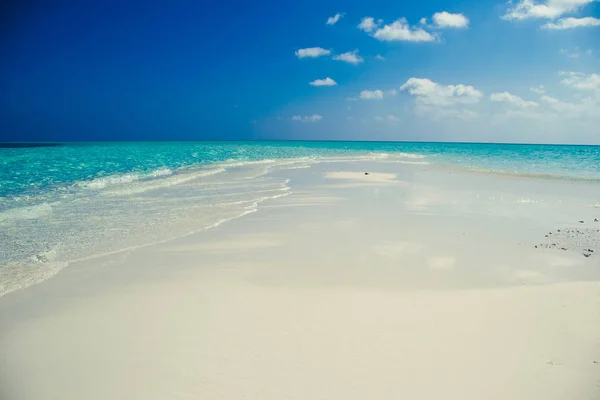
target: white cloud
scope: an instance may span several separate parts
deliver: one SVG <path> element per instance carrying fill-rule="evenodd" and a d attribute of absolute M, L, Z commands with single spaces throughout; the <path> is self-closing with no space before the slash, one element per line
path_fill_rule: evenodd
<path fill-rule="evenodd" d="M 388 91 L 387 94 L 391 96 L 395 96 L 397 93 L 398 92 L 394 89 L 392 89 Z"/>
<path fill-rule="evenodd" d="M 426 25 L 427 23 L 427 18 L 424 17 L 420 19 L 419 22 L 422 25 Z"/>
<path fill-rule="evenodd" d="M 323 56 L 330 55 L 332 51 L 319 47 L 315 47 L 311 48 L 305 48 L 297 50 L 295 53 L 296 56 L 301 59 L 304 58 L 315 58 Z"/>
<path fill-rule="evenodd" d="M 582 90 L 587 90 L 598 91 L 600 94 L 600 74 L 593 73 L 588 75 L 586 74 L 575 72 L 561 72 L 560 75 L 566 77 L 560 82 L 564 85 L 573 89 Z"/>
<path fill-rule="evenodd" d="M 324 79 L 317 79 L 308 83 L 312 86 L 333 86 L 337 85 L 337 82 L 336 82 L 332 79 L 328 77 Z"/>
<path fill-rule="evenodd" d="M 447 119 L 457 119 L 466 122 L 470 122 L 478 118 L 478 114 L 476 112 L 469 109 L 453 108 L 441 108 L 422 104 L 418 104 L 415 108 L 415 114 L 420 117 L 433 118 L 434 120 Z"/>
<path fill-rule="evenodd" d="M 417 116 L 431 118 L 435 120 L 442 119 L 456 119 L 464 121 L 471 121 L 478 118 L 478 114 L 474 111 L 467 108 L 480 102 L 483 97 L 483 93 L 470 86 L 460 84 L 458 85 L 441 85 L 425 78 L 410 78 L 400 89 L 416 97 L 415 113 Z"/>
<path fill-rule="evenodd" d="M 434 14 L 432 18 L 437 28 L 467 28 L 469 24 L 469 19 L 462 14 L 454 14 L 443 11 Z"/>
<path fill-rule="evenodd" d="M 333 57 L 334 61 L 335 60 L 346 62 L 355 65 L 364 62 L 363 58 L 358 55 L 359 50 L 355 48 L 355 50 L 338 55 Z"/>
<path fill-rule="evenodd" d="M 596 27 L 600 26 L 600 19 L 592 17 L 576 18 L 570 17 L 568 18 L 559 19 L 556 23 L 547 23 L 541 27 L 545 29 L 558 30 L 562 30 L 578 28 L 585 27 Z"/>
<path fill-rule="evenodd" d="M 593 131 L 600 120 L 600 74 L 586 74 L 574 72 L 561 72 L 562 79 L 561 84 L 573 90 L 579 91 L 575 97 L 578 98 L 577 102 L 564 101 L 552 96 L 546 95 L 544 85 L 530 89 L 536 93 L 541 94 L 540 102 L 527 106 L 525 101 L 508 94 L 497 94 L 503 99 L 497 101 L 507 101 L 518 106 L 507 111 L 501 115 L 492 116 L 496 121 L 505 122 L 511 119 L 534 120 L 536 125 L 545 124 L 547 130 L 553 127 L 562 127 L 566 133 L 573 134 L 573 124 L 582 124 Z M 583 97 L 585 93 L 591 94 L 591 96 Z"/>
<path fill-rule="evenodd" d="M 586 55 L 591 55 L 593 50 L 589 49 L 582 53 L 580 50 L 579 46 L 577 46 L 572 50 L 564 49 L 560 49 L 559 52 L 569 58 L 575 59 L 580 57 L 585 54 Z"/>
<path fill-rule="evenodd" d="M 360 94 L 360 98 L 364 100 L 376 100 L 383 99 L 384 95 L 383 91 L 379 90 L 372 90 L 374 91 L 368 90 L 362 90 Z"/>
<path fill-rule="evenodd" d="M 559 103 L 559 100 L 556 99 L 545 95 L 541 97 L 541 101 L 542 100 L 550 104 L 555 104 Z"/>
<path fill-rule="evenodd" d="M 547 0 L 537 3 L 533 0 L 519 0 L 517 4 L 507 10 L 506 14 L 501 18 L 508 20 L 520 20 L 532 18 L 538 18 L 555 19 L 566 13 L 573 12 L 597 0 Z"/>
<path fill-rule="evenodd" d="M 479 114 L 474 111 L 467 109 L 462 109 L 458 110 L 455 110 L 454 114 L 451 114 L 447 116 L 457 118 L 466 122 L 472 121 L 478 118 Z M 449 110 L 444 110 L 447 111 Z"/>
<path fill-rule="evenodd" d="M 399 89 L 417 97 L 416 98 L 417 103 L 422 104 L 436 106 L 451 106 L 461 104 L 474 104 L 479 102 L 484 94 L 471 86 L 461 85 L 447 85 L 449 86 L 440 85 L 428 79 L 415 78 L 411 78 Z"/>
<path fill-rule="evenodd" d="M 564 102 L 555 98 L 548 96 L 541 96 L 542 101 L 546 102 L 551 109 L 556 113 L 568 118 L 600 117 L 600 104 L 595 100 L 591 98 L 586 98 L 577 103 Z"/>
<path fill-rule="evenodd" d="M 385 58 L 379 54 L 377 54 L 375 58 L 378 60 L 383 61 L 385 61 Z"/>
<path fill-rule="evenodd" d="M 501 114 L 496 114 L 491 116 L 491 120 L 492 124 L 503 123 L 509 122 L 509 121 L 514 119 L 529 120 L 536 121 L 536 123 L 548 123 L 555 116 L 550 113 L 546 112 L 540 112 L 539 109 L 531 109 L 533 108 L 525 109 L 518 109 L 512 108 L 507 110 Z"/>
<path fill-rule="evenodd" d="M 333 25 L 339 21 L 343 16 L 343 14 L 341 13 L 336 13 L 333 17 L 329 17 L 327 20 L 326 24 L 329 25 Z"/>
<path fill-rule="evenodd" d="M 572 122 L 575 121 L 583 123 L 590 123 L 600 117 L 600 103 L 596 100 L 590 97 L 582 99 L 578 103 L 574 103 L 562 101 L 554 97 L 544 95 L 540 97 L 542 103 L 538 107 L 530 108 L 509 109 L 505 114 L 500 116 L 500 120 L 507 120 L 511 118 L 517 118 L 534 120 L 538 123 L 551 124 L 548 126 L 556 126 L 561 124 L 568 123 L 568 125 L 564 125 L 566 129 L 572 129 Z"/>
<path fill-rule="evenodd" d="M 547 91 L 545 91 L 545 87 L 543 85 L 539 85 L 541 86 L 529 88 L 531 89 L 529 90 L 537 94 L 543 94 Z"/>
<path fill-rule="evenodd" d="M 387 115 L 386 118 L 388 121 L 397 122 L 401 120 L 399 118 L 395 116 L 390 114 L 391 115 Z"/>
<path fill-rule="evenodd" d="M 560 49 L 559 52 L 569 58 L 576 59 L 574 58 L 578 58 L 582 55 L 581 54 L 578 47 L 575 47 L 572 52 L 566 49 Z"/>
<path fill-rule="evenodd" d="M 364 17 L 361 21 L 359 25 L 357 27 L 362 30 L 369 33 L 373 31 L 378 28 L 379 24 L 379 22 L 377 23 L 375 22 L 373 17 Z"/>
<path fill-rule="evenodd" d="M 299 115 L 294 116 L 292 117 L 292 121 L 309 122 L 316 122 L 322 120 L 323 117 L 321 115 L 315 114 L 311 116 L 306 116 L 302 117 Z"/>
<path fill-rule="evenodd" d="M 381 41 L 402 41 L 425 42 L 435 41 L 436 37 L 430 33 L 420 28 L 415 27 L 411 28 L 405 18 L 401 18 L 389 25 L 385 25 L 381 28 L 377 29 L 372 36 Z"/>
<path fill-rule="evenodd" d="M 599 143 L 598 128 L 600 124 L 600 72 L 597 68 L 576 73 L 566 72 L 541 86 L 542 81 L 532 81 L 531 85 L 522 87 L 519 93 L 516 89 L 490 91 L 485 91 L 483 97 L 466 95 L 467 99 L 455 99 L 459 92 L 470 93 L 479 92 L 478 81 L 436 81 L 432 75 L 428 81 L 424 79 L 427 75 L 408 80 L 399 93 L 409 104 L 404 115 L 391 109 L 384 111 L 380 108 L 392 105 L 387 97 L 387 88 L 379 86 L 384 92 L 384 99 L 372 105 L 379 109 L 369 116 L 374 127 L 379 126 L 373 133 L 389 129 L 391 133 L 394 127 L 411 126 L 422 128 L 423 138 L 429 138 L 428 132 L 433 132 L 431 138 L 435 140 L 482 141 L 493 141 L 559 143 Z M 392 123 L 386 120 L 386 114 L 393 114 L 401 118 L 401 122 Z M 377 123 L 373 120 L 374 115 L 381 115 L 384 121 Z M 581 60 L 587 48 L 581 45 Z M 464 89 L 468 83 L 476 87 L 471 90 Z"/>
<path fill-rule="evenodd" d="M 490 96 L 490 100 L 494 102 L 505 102 L 515 106 L 519 108 L 533 108 L 539 106 L 538 102 L 528 101 L 524 100 L 518 96 L 511 94 L 507 92 L 502 93 L 494 93 Z"/>

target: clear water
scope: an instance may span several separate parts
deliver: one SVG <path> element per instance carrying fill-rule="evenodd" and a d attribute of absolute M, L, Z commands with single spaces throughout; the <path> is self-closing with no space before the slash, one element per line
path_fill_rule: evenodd
<path fill-rule="evenodd" d="M 259 202 L 288 194 L 290 189 L 287 181 L 268 176 L 267 172 L 281 168 L 303 165 L 329 158 L 357 159 L 387 157 L 507 173 L 562 179 L 582 179 L 600 182 L 600 146 L 508 145 L 486 144 L 351 142 L 141 142 L 137 143 L 69 144 L 23 147 L 0 144 L 0 295 L 25 287 L 50 277 L 70 261 L 165 240 L 207 228 L 256 210 Z"/>
<path fill-rule="evenodd" d="M 140 143 L 68 144 L 46 147 L 6 148 L 0 143 L 0 197 L 36 194 L 47 188 L 58 188 L 67 189 L 75 183 L 96 180 L 99 185 L 105 178 L 107 185 L 115 174 L 131 174 L 121 179 L 139 179 L 148 175 L 173 172 L 188 167 L 204 166 L 228 161 L 250 161 L 306 157 L 310 158 L 375 153 L 411 153 L 425 156 L 430 161 L 507 172 L 600 180 L 600 146 L 519 145 L 503 144 L 415 143 L 372 142 L 138 142 Z"/>

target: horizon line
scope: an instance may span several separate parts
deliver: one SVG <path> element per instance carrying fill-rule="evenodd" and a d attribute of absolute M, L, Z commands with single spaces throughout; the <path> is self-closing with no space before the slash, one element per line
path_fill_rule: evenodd
<path fill-rule="evenodd" d="M 231 139 L 206 139 L 202 140 L 184 139 L 179 140 L 131 140 L 121 141 L 117 140 L 95 141 L 0 141 L 0 148 L 4 145 L 21 145 L 38 144 L 49 145 L 72 144 L 97 144 L 120 143 L 179 143 L 202 142 L 222 142 L 226 143 L 245 142 L 292 142 L 327 143 L 398 143 L 413 144 L 417 143 L 430 144 L 448 144 L 493 145 L 520 145 L 525 146 L 529 145 L 546 146 L 592 146 L 599 147 L 600 144 L 568 143 L 540 143 L 518 142 L 491 142 L 447 141 L 419 141 L 397 140 L 314 140 L 288 139 L 241 139 L 237 140 Z"/>

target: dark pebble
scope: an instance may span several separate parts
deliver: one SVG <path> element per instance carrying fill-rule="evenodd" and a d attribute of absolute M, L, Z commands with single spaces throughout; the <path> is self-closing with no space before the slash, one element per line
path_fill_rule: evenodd
<path fill-rule="evenodd" d="M 582 254 L 587 258 L 590 257 L 591 254 L 584 254 L 586 253 Z"/>
<path fill-rule="evenodd" d="M 369 175 L 369 173 L 367 172 L 365 172 L 365 175 Z"/>
<path fill-rule="evenodd" d="M 583 223 L 585 222 L 581 220 L 578 222 Z"/>
<path fill-rule="evenodd" d="M 595 217 L 594 222 L 598 222 L 598 219 L 596 218 Z"/>

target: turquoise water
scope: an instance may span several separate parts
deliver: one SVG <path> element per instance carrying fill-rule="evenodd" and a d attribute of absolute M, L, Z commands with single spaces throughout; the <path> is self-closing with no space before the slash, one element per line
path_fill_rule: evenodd
<path fill-rule="evenodd" d="M 425 156 L 428 161 L 505 172 L 544 175 L 569 178 L 600 179 L 600 146 L 575 146 L 433 143 L 348 142 L 139 142 L 141 143 L 65 144 L 49 147 L 3 148 L 0 144 L 0 196 L 14 196 L 39 193 L 50 188 L 65 189 L 78 182 L 111 177 L 116 174 L 135 174 L 123 179 L 138 179 L 161 170 L 165 173 L 174 172 L 182 169 L 208 165 L 228 161 L 249 161 L 305 157 L 314 158 L 334 156 L 375 153 L 411 153 Z"/>
<path fill-rule="evenodd" d="M 600 182 L 600 146 L 509 145 L 487 144 L 356 142 L 141 142 L 128 143 L 32 145 L 28 146 L 0 145 L 0 295 L 25 287 L 50 277 L 71 261 L 166 240 L 204 229 L 255 211 L 261 202 L 291 193 L 288 181 L 267 173 L 280 169 L 306 166 L 324 159 L 356 160 L 367 159 L 442 164 L 487 171 L 561 179 L 580 179 Z"/>

